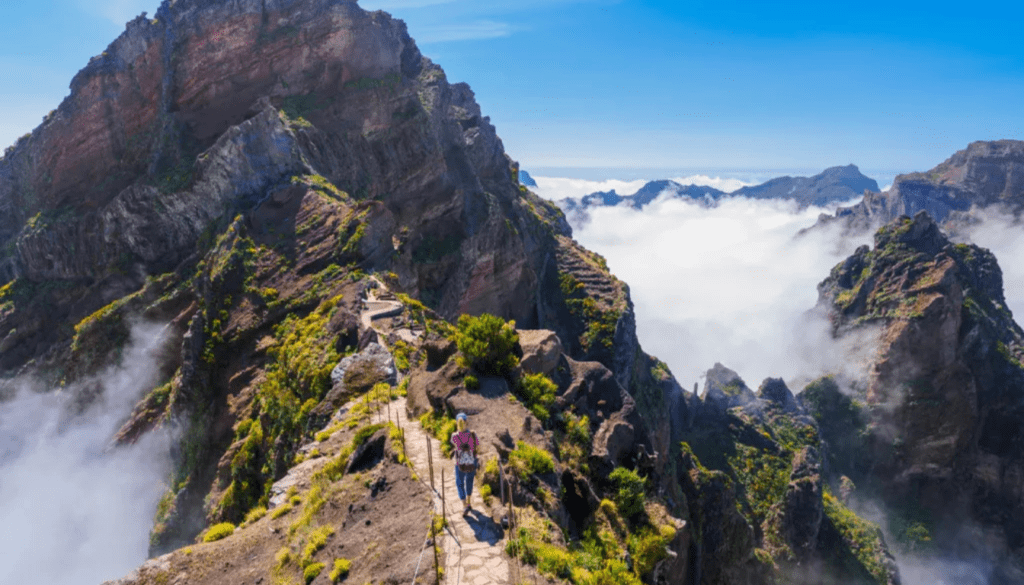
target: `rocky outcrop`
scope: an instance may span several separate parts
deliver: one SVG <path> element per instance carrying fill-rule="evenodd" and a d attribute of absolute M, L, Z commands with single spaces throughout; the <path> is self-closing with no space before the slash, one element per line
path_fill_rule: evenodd
<path fill-rule="evenodd" d="M 746 385 L 736 372 L 724 366 L 720 363 L 716 363 L 713 368 L 707 371 L 704 391 L 701 396 L 704 410 L 718 416 L 724 415 L 728 410 L 734 407 L 748 406 L 756 400 L 756 396 Z"/>
<path fill-rule="evenodd" d="M 551 375 L 557 366 L 562 353 L 562 343 L 554 332 L 546 330 L 518 330 L 519 340 L 523 353 L 520 363 L 523 369 L 530 373 L 541 373 L 547 375 Z"/>
<path fill-rule="evenodd" d="M 991 253 L 976 246 L 950 243 L 923 210 L 912 218 L 900 218 L 877 231 L 874 249 L 861 248 L 818 287 L 839 336 L 868 324 L 880 325 L 878 358 L 871 364 L 869 380 L 862 396 L 868 408 L 842 423 L 850 430 L 867 423 L 866 441 L 860 454 L 871 462 L 868 468 L 841 467 L 835 471 L 848 474 L 860 488 L 871 484 L 891 506 L 912 505 L 926 511 L 927 525 L 942 550 L 971 555 L 980 554 L 997 568 L 990 582 L 1008 582 L 1005 575 L 1018 571 L 1024 542 L 1016 519 L 1024 517 L 1020 503 L 1024 485 L 1012 470 L 1022 469 L 1023 435 L 1015 429 L 1024 428 L 1024 333 L 1012 318 L 1003 298 L 1001 271 Z M 956 532 L 966 518 L 1001 531 L 1007 552 L 964 550 Z"/>
<path fill-rule="evenodd" d="M 973 207 L 1000 206 L 1018 214 L 1024 202 L 1024 142 L 1014 140 L 974 142 L 928 172 L 898 175 L 889 191 L 881 193 L 875 188 L 866 192 L 862 201 L 852 206 L 838 209 L 833 217 L 823 216 L 821 221 L 825 223 L 839 222 L 845 229 L 858 231 L 877 228 L 902 216 L 912 216 L 924 210 L 937 222 L 951 227 L 969 219 L 968 212 Z"/>
<path fill-rule="evenodd" d="M 7 210 L 0 221 L 0 280 L 83 282 L 119 277 L 129 291 L 139 287 L 145 275 L 166 272 L 193 255 L 196 247 L 238 212 L 275 204 L 269 197 L 301 176 L 322 177 L 364 207 L 352 219 L 345 260 L 396 272 L 404 288 L 449 316 L 486 311 L 512 317 L 524 325 L 538 324 L 535 291 L 556 243 L 551 236 L 568 229 L 557 208 L 520 189 L 500 141 L 466 85 L 449 85 L 441 69 L 421 56 L 402 23 L 381 12 L 368 13 L 346 0 L 226 3 L 193 0 L 164 4 L 155 19 L 136 18 L 106 52 L 75 77 L 71 94 L 45 123 L 0 158 L 0 208 Z M 83 299 L 85 315 L 112 300 L 92 293 Z"/>

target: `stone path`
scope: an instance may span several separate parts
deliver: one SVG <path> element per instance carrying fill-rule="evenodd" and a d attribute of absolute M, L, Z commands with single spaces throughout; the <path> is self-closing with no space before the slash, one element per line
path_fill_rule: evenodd
<path fill-rule="evenodd" d="M 440 541 L 445 553 L 445 585 L 508 585 L 510 580 L 508 559 L 504 553 L 505 542 L 502 528 L 485 512 L 486 508 L 479 494 L 479 482 L 475 482 L 471 502 L 472 510 L 467 516 L 463 515 L 454 480 L 454 464 L 450 459 L 443 457 L 440 442 L 427 434 L 416 421 L 410 421 L 405 414 L 406 399 L 404 397 L 392 403 L 392 416 L 397 410 L 399 422 L 406 433 L 406 455 L 412 463 L 420 480 L 429 486 L 430 480 L 427 441 L 431 444 L 434 472 L 434 501 L 435 513 L 442 514 L 441 495 L 443 491 L 449 527 Z M 429 560 L 425 556 L 424 565 Z M 442 491 L 442 472 L 444 487 Z"/>
<path fill-rule="evenodd" d="M 380 281 L 374 277 L 373 281 L 377 283 L 377 287 L 367 289 L 367 297 L 364 301 L 364 308 L 360 315 L 360 319 L 363 329 L 371 328 L 378 329 L 372 325 L 374 320 L 400 315 L 404 309 L 403 304 L 393 298 L 394 297 Z M 408 328 L 400 328 L 395 331 L 400 338 L 408 343 L 417 342 L 421 333 Z M 383 336 L 383 332 L 377 331 Z"/>
<path fill-rule="evenodd" d="M 454 479 L 454 463 L 442 455 L 440 442 L 429 436 L 415 420 L 410 421 L 406 414 L 406 401 L 404 397 L 392 403 L 391 413 L 406 432 L 406 453 L 421 481 L 430 486 L 427 442 L 431 445 L 434 474 L 434 512 L 440 515 L 444 508 L 449 526 L 439 539 L 445 553 L 444 570 L 445 585 L 510 585 L 509 561 L 504 553 L 505 542 L 503 529 L 485 512 L 486 508 L 479 494 L 479 481 L 475 482 L 471 501 L 472 511 L 464 516 Z M 398 315 L 404 306 L 392 297 L 384 285 L 378 280 L 378 287 L 368 289 L 360 319 L 365 328 L 373 327 L 373 320 Z M 408 343 L 417 339 L 420 333 L 403 327 L 395 332 Z M 421 566 L 421 574 L 429 574 L 432 568 L 425 553 Z M 384 337 L 384 331 L 377 331 Z"/>

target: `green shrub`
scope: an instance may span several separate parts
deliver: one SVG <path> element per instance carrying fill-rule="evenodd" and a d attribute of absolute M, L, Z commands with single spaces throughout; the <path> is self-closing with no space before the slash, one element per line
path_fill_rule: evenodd
<path fill-rule="evenodd" d="M 300 561 L 301 566 L 307 566 L 312 563 L 312 559 L 315 554 L 325 546 L 328 539 L 335 531 L 333 527 L 326 525 L 313 531 L 309 536 Z"/>
<path fill-rule="evenodd" d="M 464 384 L 467 389 L 472 390 L 478 390 L 480 387 L 479 379 L 475 376 L 471 374 L 467 374 L 464 378 Z"/>
<path fill-rule="evenodd" d="M 645 481 L 635 472 L 626 468 L 618 467 L 609 476 L 615 487 L 616 491 L 614 499 L 618 509 L 623 516 L 634 522 L 644 510 L 645 488 Z"/>
<path fill-rule="evenodd" d="M 666 546 L 668 541 L 662 534 L 648 527 L 630 536 L 628 540 L 628 549 L 633 560 L 633 568 L 636 575 L 642 578 L 649 574 L 653 569 L 656 563 L 669 555 Z"/>
<path fill-rule="evenodd" d="M 410 357 L 412 353 L 412 348 L 405 341 L 397 340 L 391 349 L 396 366 L 400 371 L 407 372 L 410 368 Z"/>
<path fill-rule="evenodd" d="M 557 390 L 557 385 L 542 373 L 524 375 L 519 381 L 518 389 L 524 403 L 535 416 L 544 423 L 550 418 L 549 408 L 554 401 Z"/>
<path fill-rule="evenodd" d="M 226 522 L 224 523 L 216 524 L 209 529 L 203 538 L 203 542 L 213 542 L 224 538 L 233 534 L 235 527 L 233 524 Z"/>
<path fill-rule="evenodd" d="M 519 441 L 515 450 L 509 452 L 508 461 L 510 468 L 521 480 L 526 481 L 531 475 L 539 475 L 554 472 L 553 458 L 548 452 L 523 442 Z"/>
<path fill-rule="evenodd" d="M 578 417 L 570 413 L 565 417 L 566 430 L 566 434 L 570 441 L 579 446 L 586 447 L 590 445 L 591 439 L 590 424 L 589 417 L 585 415 Z"/>
<path fill-rule="evenodd" d="M 325 566 L 323 562 L 318 562 L 309 565 L 304 569 L 303 574 L 304 580 L 306 584 L 310 583 L 321 573 Z"/>
<path fill-rule="evenodd" d="M 640 585 L 641 581 L 630 571 L 624 562 L 613 559 L 605 561 L 605 566 L 599 571 L 595 572 L 588 578 L 584 580 L 584 585 Z"/>
<path fill-rule="evenodd" d="M 454 448 L 450 441 L 451 435 L 458 428 L 455 419 L 449 417 L 447 412 L 439 413 L 432 411 L 420 417 L 421 426 L 429 432 L 433 436 L 440 441 L 443 457 L 449 457 L 452 455 Z"/>
<path fill-rule="evenodd" d="M 519 360 L 514 351 L 518 343 L 518 338 L 514 321 L 506 322 L 499 317 L 487 313 L 477 317 L 464 314 L 459 317 L 457 324 L 456 341 L 458 349 L 461 353 L 466 365 L 485 375 L 505 376 L 518 365 Z"/>
<path fill-rule="evenodd" d="M 348 576 L 352 562 L 347 559 L 341 558 L 335 560 L 334 563 L 333 568 L 329 575 L 332 583 L 336 583 Z"/>
<path fill-rule="evenodd" d="M 258 507 L 251 509 L 246 515 L 244 522 L 245 525 L 251 524 L 257 521 L 267 514 L 267 508 L 264 506 L 258 506 Z"/>

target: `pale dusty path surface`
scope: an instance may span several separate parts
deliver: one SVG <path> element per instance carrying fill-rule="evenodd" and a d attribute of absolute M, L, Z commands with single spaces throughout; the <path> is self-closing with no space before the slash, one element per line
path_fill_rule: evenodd
<path fill-rule="evenodd" d="M 504 551 L 505 545 L 503 530 L 487 513 L 476 483 L 470 500 L 472 508 L 468 515 L 463 516 L 463 506 L 458 497 L 454 479 L 454 462 L 442 455 L 440 442 L 427 434 L 415 420 L 411 421 L 406 417 L 404 397 L 392 404 L 392 417 L 397 412 L 399 422 L 406 433 L 406 455 L 412 463 L 419 478 L 429 486 L 430 480 L 427 441 L 431 443 L 435 483 L 434 501 L 435 513 L 442 514 L 441 495 L 443 491 L 449 528 L 439 540 L 445 552 L 445 584 L 450 585 L 506 585 L 510 584 L 509 563 Z M 429 573 L 433 560 L 425 557 L 423 562 Z M 442 472 L 444 487 L 442 491 Z"/>
<path fill-rule="evenodd" d="M 444 551 L 444 581 L 446 585 L 510 585 L 509 561 L 505 553 L 504 531 L 488 514 L 479 493 L 479 481 L 475 481 L 471 501 L 472 511 L 463 516 L 463 504 L 458 498 L 454 477 L 454 462 L 442 455 L 440 442 L 427 434 L 416 420 L 409 420 L 406 414 L 406 400 L 404 396 L 391 404 L 390 416 L 397 419 L 406 434 L 406 454 L 421 481 L 430 486 L 430 467 L 428 461 L 428 441 L 433 455 L 435 513 L 440 514 L 445 510 L 449 526 L 438 539 Z M 404 306 L 392 297 L 383 284 L 378 281 L 378 287 L 368 290 L 360 320 L 365 328 L 374 327 L 374 320 L 399 314 Z M 401 339 L 411 342 L 419 338 L 419 333 L 403 327 L 395 331 Z M 420 573 L 430 575 L 433 562 L 428 550 L 422 557 Z M 387 414 L 382 412 L 380 422 L 384 422 Z M 383 338 L 386 333 L 377 329 Z"/>

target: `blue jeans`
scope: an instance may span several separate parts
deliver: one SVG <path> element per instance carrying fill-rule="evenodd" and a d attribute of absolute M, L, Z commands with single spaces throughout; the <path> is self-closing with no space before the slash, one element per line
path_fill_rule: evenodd
<path fill-rule="evenodd" d="M 459 500 L 464 500 L 471 496 L 473 487 L 473 483 L 475 475 L 475 470 L 471 473 L 462 472 L 456 464 L 455 469 L 455 478 Z"/>

